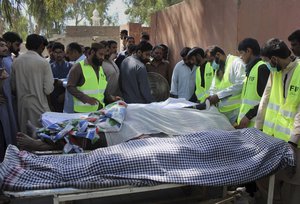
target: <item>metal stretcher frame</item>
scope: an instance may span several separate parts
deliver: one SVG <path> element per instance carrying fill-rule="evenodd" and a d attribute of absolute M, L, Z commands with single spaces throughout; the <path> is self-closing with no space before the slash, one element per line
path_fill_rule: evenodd
<path fill-rule="evenodd" d="M 116 196 L 121 195 L 138 193 L 150 191 L 153 191 L 176 188 L 183 187 L 186 185 L 176 184 L 161 184 L 161 185 L 142 187 L 124 186 L 107 188 L 91 189 L 85 189 L 65 188 L 53 189 L 39 190 L 35 190 L 18 192 L 4 191 L 4 194 L 9 197 L 18 199 L 53 196 L 53 204 L 59 204 L 62 202 L 88 199 L 105 197 L 112 196 Z M 269 181 L 267 204 L 272 204 L 273 202 L 274 189 L 275 179 L 275 175 L 271 175 Z M 223 198 L 225 198 L 227 189 L 225 185 L 223 188 Z M 222 202 L 217 202 L 220 203 Z"/>

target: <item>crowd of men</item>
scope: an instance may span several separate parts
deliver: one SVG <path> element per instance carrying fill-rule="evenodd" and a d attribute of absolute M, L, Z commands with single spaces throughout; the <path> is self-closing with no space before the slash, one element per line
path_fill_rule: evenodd
<path fill-rule="evenodd" d="M 44 112 L 50 111 L 70 113 L 91 112 L 99 110 L 108 104 L 121 99 L 128 103 L 150 103 L 154 101 L 147 77 L 149 72 L 156 72 L 166 79 L 171 87 L 170 97 L 181 98 L 198 103 L 203 103 L 207 100 L 224 114 L 235 128 L 239 129 L 251 127 L 255 127 L 272 136 L 284 140 L 293 146 L 298 162 L 300 157 L 298 149 L 300 145 L 300 62 L 298 58 L 300 54 L 300 30 L 294 31 L 288 38 L 291 44 L 291 51 L 282 39 L 273 38 L 269 40 L 261 47 L 256 39 L 246 38 L 240 42 L 237 48 L 239 56 L 228 54 L 221 48 L 217 46 L 210 46 L 206 48 L 194 47 L 184 47 L 180 53 L 181 59 L 172 70 L 168 61 L 168 47 L 163 44 L 152 46 L 149 42 L 149 36 L 146 32 L 142 34 L 138 44 L 124 29 L 120 34 L 123 50 L 117 54 L 118 43 L 113 40 L 103 41 L 92 43 L 90 47 L 85 47 L 75 42 L 71 43 L 66 47 L 58 42 L 49 42 L 42 36 L 35 34 L 28 35 L 26 39 L 26 47 L 28 51 L 23 54 L 19 54 L 21 45 L 23 41 L 17 33 L 11 32 L 4 33 L 0 41 L 0 123 L 1 161 L 8 144 L 16 144 L 16 133 L 20 131 L 27 134 L 29 120 L 35 128 L 41 126 L 39 119 Z M 300 186 L 285 183 L 282 198 L 289 201 L 283 203 L 295 203 L 298 199 L 294 192 L 300 192 Z M 299 176 L 288 178 L 299 184 Z M 49 55 L 46 59 L 42 54 L 47 47 Z M 300 173 L 298 165 L 296 171 Z"/>

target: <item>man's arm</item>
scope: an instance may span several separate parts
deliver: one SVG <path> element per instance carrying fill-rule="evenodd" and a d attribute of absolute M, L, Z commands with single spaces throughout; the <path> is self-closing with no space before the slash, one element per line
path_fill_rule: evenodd
<path fill-rule="evenodd" d="M 255 124 L 255 128 L 256 128 L 262 131 L 264 122 L 266 111 L 268 104 L 270 96 L 272 84 L 272 74 L 270 74 L 268 80 L 267 84 L 265 88 L 264 92 L 259 105 L 257 114 Z"/>
<path fill-rule="evenodd" d="M 15 76 L 16 78 L 15 73 L 15 63 L 12 64 L 12 69 L 10 77 L 10 81 L 11 89 L 13 95 L 16 96 L 16 80 Z"/>
<path fill-rule="evenodd" d="M 296 115 L 294 119 L 294 128 L 292 134 L 291 132 L 291 137 L 289 141 L 290 141 L 295 144 L 299 144 L 298 143 L 300 140 L 300 106 L 298 106 L 298 110 Z"/>
<path fill-rule="evenodd" d="M 45 61 L 44 66 L 45 66 L 44 73 L 44 85 L 43 83 L 44 92 L 47 96 L 48 95 L 54 90 L 54 81 L 52 72 L 50 64 Z"/>
<path fill-rule="evenodd" d="M 171 85 L 170 96 L 174 98 L 178 98 L 178 72 L 179 68 L 177 63 L 175 67 L 176 68 L 174 68 L 171 81 Z"/>
<path fill-rule="evenodd" d="M 232 86 L 218 92 L 217 93 L 218 98 L 221 99 L 228 96 L 233 96 L 237 95 L 242 92 L 243 85 L 245 77 L 245 67 L 241 60 L 237 59 L 232 63 L 232 66 L 230 70 L 229 79 L 229 80 L 232 84 Z"/>
<path fill-rule="evenodd" d="M 261 65 L 260 65 L 258 69 L 258 75 L 257 88 L 257 92 L 260 97 L 262 97 L 263 94 L 268 81 L 269 75 L 270 75 L 270 71 L 269 70 L 265 64 Z M 247 112 L 245 116 L 250 120 L 256 116 L 258 111 L 259 104 L 253 107 Z"/>
<path fill-rule="evenodd" d="M 154 99 L 151 93 L 150 87 L 147 75 L 146 67 L 140 67 L 138 68 L 137 69 L 137 78 L 139 86 L 139 89 L 142 96 L 143 96 L 147 103 L 150 103 L 154 101 Z"/>
<path fill-rule="evenodd" d="M 79 63 L 75 63 L 77 64 L 74 64 L 69 73 L 69 76 L 67 85 L 67 89 L 70 94 L 75 97 L 79 100 L 84 103 L 89 103 L 87 104 L 95 105 L 97 102 L 97 100 L 93 98 L 90 97 L 79 90 L 78 91 L 77 86 L 81 85 L 84 83 L 84 79 L 82 80 L 83 75 L 82 71 L 81 66 Z"/>

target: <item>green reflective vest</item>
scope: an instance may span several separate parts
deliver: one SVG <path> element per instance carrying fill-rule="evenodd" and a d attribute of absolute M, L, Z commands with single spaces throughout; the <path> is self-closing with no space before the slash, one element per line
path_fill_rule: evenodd
<path fill-rule="evenodd" d="M 237 59 L 237 56 L 229 55 L 226 60 L 224 69 L 225 71 L 223 77 L 221 81 L 217 79 L 217 77 L 215 74 L 215 85 L 218 91 L 223 90 L 233 85 L 230 81 L 229 79 L 230 71 L 232 67 L 232 64 L 235 59 Z M 223 113 L 229 112 L 236 109 L 240 108 L 241 102 L 241 94 L 237 94 L 239 95 L 232 96 L 224 100 L 221 100 L 219 103 L 219 111 Z"/>
<path fill-rule="evenodd" d="M 202 103 L 209 95 L 209 91 L 213 78 L 213 69 L 211 66 L 210 62 L 207 62 L 205 66 L 204 77 L 204 82 L 205 84 L 203 88 L 201 85 L 202 80 L 201 78 L 201 74 L 200 67 L 197 68 L 196 73 L 196 78 L 195 83 L 196 81 L 196 87 L 195 94 L 197 97 L 198 101 Z"/>
<path fill-rule="evenodd" d="M 294 118 L 297 112 L 298 107 L 300 103 L 300 65 L 299 62 L 296 68 L 295 68 L 289 85 L 288 90 L 285 101 L 284 102 L 283 91 L 282 72 L 273 72 L 273 78 L 271 92 L 268 105 L 266 112 L 263 128 L 263 132 L 264 132 L 277 138 L 287 141 L 289 141 L 291 133 L 294 127 Z M 298 144 L 298 149 L 300 146 L 300 141 Z"/>
<path fill-rule="evenodd" d="M 242 98 L 242 102 L 238 118 L 238 123 L 239 125 L 241 120 L 247 113 L 247 112 L 255 106 L 259 104 L 261 98 L 257 92 L 258 77 L 258 73 L 259 67 L 260 65 L 265 64 L 262 60 L 257 62 L 251 70 L 248 77 L 245 79 L 241 98 Z M 256 117 L 255 117 L 253 118 L 252 118 L 248 127 L 254 127 Z"/>
<path fill-rule="evenodd" d="M 104 108 L 104 93 L 106 88 L 107 82 L 102 67 L 99 68 L 99 79 L 98 81 L 97 76 L 92 66 L 88 64 L 87 63 L 86 65 L 84 60 L 79 62 L 81 66 L 82 71 L 85 81 L 83 85 L 81 86 L 77 86 L 77 89 L 90 97 L 96 98 L 102 105 Z M 95 105 L 91 105 L 87 103 L 84 103 L 79 100 L 75 97 L 73 97 L 74 103 L 74 111 L 77 112 L 93 112 L 98 110 L 99 104 Z"/>

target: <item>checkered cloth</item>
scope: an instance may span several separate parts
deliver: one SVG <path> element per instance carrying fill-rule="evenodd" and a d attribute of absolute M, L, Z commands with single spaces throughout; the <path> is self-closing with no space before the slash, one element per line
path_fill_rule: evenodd
<path fill-rule="evenodd" d="M 83 188 L 94 188 L 127 185 L 141 186 L 146 185 L 153 185 L 161 183 L 170 183 L 192 185 L 201 185 L 212 186 L 241 184 L 256 180 L 288 165 L 294 166 L 293 151 L 286 142 L 270 137 L 255 129 L 246 129 L 233 131 L 207 131 L 170 138 L 151 138 L 135 140 L 106 148 L 98 149 L 86 154 L 38 156 L 24 151 L 20 151 L 14 146 L 9 145 L 4 161 L 0 166 L 0 181 L 1 189 L 14 191 L 68 187 Z"/>

